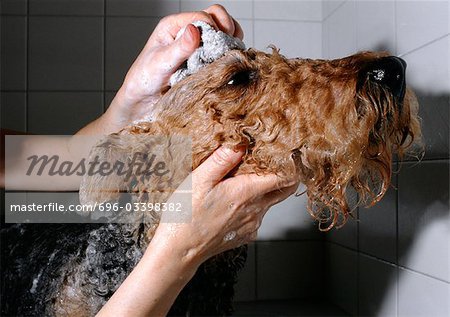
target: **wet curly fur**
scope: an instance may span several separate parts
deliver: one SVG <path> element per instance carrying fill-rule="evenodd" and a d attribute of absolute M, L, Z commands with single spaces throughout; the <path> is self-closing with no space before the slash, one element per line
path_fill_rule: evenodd
<path fill-rule="evenodd" d="M 118 135 L 188 135 L 192 142 L 192 158 L 181 158 L 194 169 L 222 144 L 232 147 L 246 145 L 247 151 L 242 162 L 231 174 L 256 173 L 275 173 L 284 178 L 296 178 L 304 184 L 309 201 L 308 209 L 322 231 L 344 225 L 354 208 L 359 205 L 371 206 L 380 200 L 390 185 L 392 170 L 392 155 L 397 154 L 400 158 L 420 140 L 420 126 L 417 114 L 418 108 L 414 94 L 404 86 L 404 71 L 399 60 L 394 60 L 385 53 L 364 52 L 346 58 L 334 60 L 287 59 L 274 50 L 271 55 L 251 49 L 246 51 L 230 51 L 223 57 L 171 88 L 156 104 L 152 122 L 143 122 L 125 129 Z M 107 300 L 139 260 L 158 223 L 158 215 L 152 215 L 154 223 L 142 223 L 99 225 L 77 234 L 68 244 L 71 256 L 64 252 L 51 258 L 39 274 L 43 276 L 37 283 L 40 303 L 40 313 L 44 308 L 47 314 L 84 316 L 94 314 Z M 216 256 L 202 265 L 194 278 L 181 293 L 170 312 L 177 315 L 214 314 L 229 314 L 237 271 L 245 261 L 245 246 Z M 142 145 L 120 141 L 115 135 L 99 145 L 94 153 L 108 155 L 111 148 L 132 155 L 133 151 L 143 151 Z M 109 180 L 87 179 L 82 194 L 89 200 L 107 200 L 108 194 L 96 192 L 95 188 Z M 143 179 L 133 179 L 127 185 L 128 191 L 139 192 L 154 185 Z M 171 192 L 150 196 L 146 192 L 141 198 L 154 201 L 165 201 Z M 355 205 L 349 204 L 349 189 L 356 191 L 358 199 Z M 187 175 L 180 172 L 172 177 L 182 180 Z M 11 276 L 18 273 L 17 269 L 8 271 Z M 65 261 L 54 259 L 64 257 Z"/>

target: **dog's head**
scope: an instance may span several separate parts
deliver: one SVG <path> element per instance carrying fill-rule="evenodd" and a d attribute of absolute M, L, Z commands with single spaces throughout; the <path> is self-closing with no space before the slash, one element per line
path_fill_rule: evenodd
<path fill-rule="evenodd" d="M 232 173 L 275 173 L 282 177 L 299 180 L 306 185 L 310 213 L 319 221 L 321 229 L 325 230 L 345 223 L 353 208 L 359 205 L 372 205 L 380 200 L 389 187 L 392 173 L 392 158 L 395 153 L 401 158 L 421 137 L 417 103 L 414 95 L 405 85 L 405 61 L 384 53 L 362 53 L 336 60 L 286 59 L 275 50 L 269 54 L 250 49 L 246 51 L 233 51 L 170 88 L 155 106 L 154 122 L 135 125 L 124 130 L 122 134 L 188 135 L 192 139 L 192 168 L 197 168 L 221 143 L 232 147 L 243 145 L 248 149 L 243 161 Z M 82 195 L 87 200 L 98 200 L 121 187 L 122 179 L 96 177 L 84 179 Z M 148 144 L 111 137 L 92 153 L 110 159 L 114 148 L 126 157 L 137 151 L 146 153 Z M 172 179 L 152 180 L 136 177 L 127 183 L 128 190 L 141 193 L 143 189 L 178 183 L 186 177 L 185 169 L 174 168 Z M 352 188 L 357 192 L 358 203 L 350 207 L 348 191 Z M 182 160 L 185 166 L 191 166 L 190 160 Z M 186 148 L 181 142 L 179 148 Z"/>
<path fill-rule="evenodd" d="M 392 169 L 392 157 L 395 153 L 401 158 L 414 143 L 420 140 L 420 126 L 417 114 L 418 108 L 414 94 L 406 87 L 405 80 L 406 63 L 402 59 L 383 53 L 361 53 L 341 59 L 334 60 L 286 59 L 275 50 L 270 54 L 249 50 L 244 52 L 233 51 L 170 89 L 160 102 L 161 111 L 158 119 L 164 121 L 177 133 L 191 134 L 193 141 L 193 164 L 195 169 L 220 143 L 235 146 L 242 144 L 247 145 L 247 154 L 236 173 L 253 172 L 261 173 L 274 172 L 285 177 L 297 177 L 306 185 L 310 212 L 321 224 L 323 229 L 344 224 L 352 209 L 349 205 L 347 192 L 352 186 L 358 194 L 360 204 L 371 205 L 380 200 L 390 185 Z"/>

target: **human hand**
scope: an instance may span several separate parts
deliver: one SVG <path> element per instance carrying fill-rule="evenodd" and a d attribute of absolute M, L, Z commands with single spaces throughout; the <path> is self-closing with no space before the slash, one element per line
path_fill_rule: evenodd
<path fill-rule="evenodd" d="M 212 256 L 247 243 L 255 239 L 264 215 L 270 207 L 294 193 L 298 186 L 296 180 L 282 180 L 274 174 L 259 176 L 255 174 L 240 175 L 224 179 L 227 174 L 240 162 L 243 155 L 243 151 L 235 152 L 222 146 L 216 151 L 192 173 L 192 220 L 185 223 L 161 223 L 156 231 L 152 241 L 154 247 L 159 244 L 171 249 L 176 249 L 185 261 L 199 265 Z"/>
<path fill-rule="evenodd" d="M 168 16 L 162 19 L 156 27 L 145 46 L 129 70 L 123 83 L 107 111 L 102 118 L 103 129 L 107 129 L 115 132 L 150 113 L 154 104 L 169 87 L 169 78 L 179 67 L 198 47 L 200 43 L 200 31 L 190 23 L 201 20 L 228 34 L 243 39 L 243 32 L 241 26 L 228 13 L 221 5 L 213 5 L 202 11 L 181 13 Z M 183 35 L 176 40 L 177 33 L 185 27 Z"/>

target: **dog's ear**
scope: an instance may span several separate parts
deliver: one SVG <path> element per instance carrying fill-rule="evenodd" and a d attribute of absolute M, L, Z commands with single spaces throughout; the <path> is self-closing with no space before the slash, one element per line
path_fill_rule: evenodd
<path fill-rule="evenodd" d="M 380 85 L 390 91 L 397 100 L 398 102 L 402 102 L 404 98 L 406 90 L 405 73 L 407 64 L 403 59 L 393 56 L 389 56 L 380 58 L 374 61 L 369 62 L 360 72 L 358 80 L 358 86 L 361 88 L 367 80 L 368 81 Z"/>

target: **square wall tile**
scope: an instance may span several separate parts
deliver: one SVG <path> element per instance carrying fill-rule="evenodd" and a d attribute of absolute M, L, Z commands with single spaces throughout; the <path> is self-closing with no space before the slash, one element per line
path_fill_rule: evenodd
<path fill-rule="evenodd" d="M 106 7 L 106 14 L 109 16 L 140 16 L 161 17 L 179 12 L 179 0 L 110 0 L 104 0 Z"/>
<path fill-rule="evenodd" d="M 391 316 L 393 317 L 397 315 L 397 267 L 367 256 L 360 254 L 359 257 L 359 271 L 358 286 L 359 306 L 358 315 L 363 316 L 381 316 L 386 317 Z"/>
<path fill-rule="evenodd" d="M 322 237 L 317 224 L 307 211 L 306 207 L 307 199 L 306 194 L 299 197 L 292 196 L 276 205 L 271 208 L 266 215 L 258 232 L 258 241 L 271 240 L 269 241 L 278 240 L 296 240 L 321 239 Z"/>
<path fill-rule="evenodd" d="M 251 20 L 242 20 L 242 19 L 238 21 L 244 33 L 244 37 L 243 39 L 244 43 L 246 46 L 246 48 L 254 47 L 254 34 L 253 21 Z"/>
<path fill-rule="evenodd" d="M 234 288 L 235 292 L 234 301 L 251 301 L 256 300 L 256 262 L 255 247 L 255 243 L 250 243 L 248 247 L 247 259 L 244 267 L 238 274 L 237 279 L 237 283 Z"/>
<path fill-rule="evenodd" d="M 408 54 L 400 56 L 405 59 L 408 65 L 406 72 L 407 76 L 407 83 L 418 93 L 438 95 L 443 94 L 450 95 L 450 63 L 449 56 L 450 36 L 447 36 L 437 41 Z"/>
<path fill-rule="evenodd" d="M 1 16 L 1 23 L 1 80 L 0 82 L 2 90 L 26 90 L 26 79 L 27 33 L 27 22 L 25 17 L 11 16 Z"/>
<path fill-rule="evenodd" d="M 418 91 L 419 115 L 422 121 L 421 123 L 422 127 L 423 140 L 425 148 L 425 159 L 449 158 L 449 144 L 450 124 L 449 120 L 450 114 L 450 95 L 440 94 L 435 95 L 431 94 L 423 94 Z"/>
<path fill-rule="evenodd" d="M 400 268 L 399 270 L 398 301 L 398 317 L 405 317 L 418 316 L 429 317 L 448 317 L 450 312 L 450 284 L 443 282 L 439 280 Z"/>
<path fill-rule="evenodd" d="M 396 44 L 395 43 L 396 32 L 395 34 L 395 1 L 389 0 L 391 1 L 356 1 L 357 13 L 357 50 L 373 50 L 377 51 L 386 50 L 395 55 Z"/>
<path fill-rule="evenodd" d="M 0 4 L 0 11 L 2 15 L 9 15 L 7 14 L 14 15 L 26 15 L 27 13 L 27 0 L 2 0 Z"/>
<path fill-rule="evenodd" d="M 26 92 L 1 92 L 1 129 L 9 129 L 24 132 L 26 131 Z"/>
<path fill-rule="evenodd" d="M 322 54 L 322 27 L 320 22 L 298 22 L 270 21 L 256 20 L 254 23 L 255 30 L 254 31 L 254 40 L 255 48 L 265 51 L 268 51 L 267 47 L 272 44 L 281 50 L 279 52 L 289 58 L 299 57 L 306 58 L 321 58 Z"/>
<path fill-rule="evenodd" d="M 348 249 L 331 243 L 326 243 L 325 252 L 326 250 L 326 259 L 325 264 L 327 277 L 324 282 L 328 297 L 327 299 L 331 302 L 352 315 L 357 315 L 358 287 L 357 283 L 358 261 L 358 256 L 357 252 Z"/>
<path fill-rule="evenodd" d="M 69 15 L 80 16 L 99 15 L 103 15 L 104 11 L 104 0 L 29 0 L 29 11 L 30 15 Z"/>
<path fill-rule="evenodd" d="M 103 106 L 102 93 L 86 92 L 29 92 L 28 117 L 29 132 L 38 134 L 69 135 L 73 134 L 98 117 L 103 113 Z"/>
<path fill-rule="evenodd" d="M 311 21 L 322 22 L 322 1 L 313 0 L 311 1 L 306 0 L 304 1 L 291 1 L 293 0 L 283 1 L 254 0 L 254 19 L 259 19 L 291 20 L 304 21 Z"/>
<path fill-rule="evenodd" d="M 135 17 L 136 18 L 106 17 L 106 34 L 105 85 L 107 90 L 117 90 L 121 85 L 127 72 L 140 52 L 144 47 L 153 30 L 160 19 L 155 18 Z"/>
<path fill-rule="evenodd" d="M 325 59 L 329 59 L 329 35 L 330 31 L 329 20 L 328 22 L 327 20 L 322 22 L 322 58 Z"/>
<path fill-rule="evenodd" d="M 396 1 L 397 49 L 397 53 L 402 54 L 406 53 L 449 33 L 449 1 Z"/>
<path fill-rule="evenodd" d="M 217 3 L 223 6 L 232 17 L 236 19 L 252 19 L 252 0 L 224 0 L 215 2 L 209 1 L 199 1 L 181 0 L 181 12 L 192 11 L 196 11 L 203 10 L 207 8 L 213 4 Z"/>
<path fill-rule="evenodd" d="M 29 43 L 29 89 L 34 90 L 101 90 L 103 74 L 103 18 L 91 17 L 29 17 L 30 26 Z"/>
<path fill-rule="evenodd" d="M 323 0 L 322 3 L 322 12 L 323 20 L 325 20 L 339 8 L 346 0 Z"/>
<path fill-rule="evenodd" d="M 285 241 L 283 242 L 257 242 L 256 246 L 257 286 L 257 299 L 262 300 L 319 297 L 322 283 L 321 277 L 323 273 L 323 244 L 319 241 L 314 242 L 310 241 L 304 241 L 294 242 Z"/>
<path fill-rule="evenodd" d="M 449 244 L 450 238 L 449 178 L 449 160 L 443 161 L 424 161 L 420 163 L 407 163 L 403 164 L 399 178 L 399 213 L 398 217 L 399 227 L 399 264 L 406 267 L 446 281 L 450 282 Z"/>
<path fill-rule="evenodd" d="M 370 208 L 359 208 L 359 251 L 396 264 L 397 256 L 396 244 L 397 234 L 397 189 L 397 175 L 393 175 L 392 180 L 392 185 L 379 203 Z M 397 170 L 396 164 L 392 169 Z"/>
<path fill-rule="evenodd" d="M 330 59 L 341 58 L 355 53 L 357 49 L 356 42 L 357 35 L 356 32 L 356 1 L 347 1 L 334 12 L 327 20 L 329 27 L 329 35 L 328 54 Z"/>
<path fill-rule="evenodd" d="M 358 245 L 358 212 L 354 210 L 353 214 L 353 218 L 349 217 L 346 223 L 343 227 L 337 228 L 335 227 L 330 230 L 324 234 L 326 240 L 346 247 L 357 251 Z"/>

